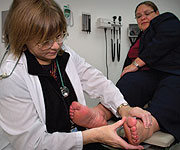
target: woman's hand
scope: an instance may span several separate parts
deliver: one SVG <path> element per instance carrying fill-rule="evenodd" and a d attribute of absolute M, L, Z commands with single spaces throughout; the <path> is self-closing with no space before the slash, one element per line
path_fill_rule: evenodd
<path fill-rule="evenodd" d="M 127 73 L 130 72 L 134 72 L 138 70 L 138 69 L 135 65 L 131 64 L 129 65 L 123 69 L 123 71 L 121 75 L 119 76 L 121 77 Z"/>
<path fill-rule="evenodd" d="M 146 64 L 143 60 L 138 57 L 137 57 L 131 64 L 124 68 L 122 74 L 119 76 L 121 77 L 127 73 L 130 72 L 134 72 L 138 70 L 139 68 L 140 67 L 145 66 L 143 65 L 147 65 Z"/>
<path fill-rule="evenodd" d="M 117 129 L 118 128 L 122 126 L 125 120 L 125 118 L 123 118 L 123 119 L 111 125 L 104 126 L 87 130 L 82 132 L 83 134 L 83 140 L 84 144 L 92 143 L 97 142 L 105 144 L 116 148 L 131 149 L 144 149 L 143 146 L 136 146 L 129 144 L 125 141 L 119 136 L 118 136 L 116 131 Z"/>
<path fill-rule="evenodd" d="M 130 117 L 128 116 L 133 117 L 135 117 L 140 118 L 143 122 L 145 128 L 150 128 L 152 125 L 152 117 L 151 113 L 147 111 L 142 109 L 143 108 L 138 107 L 122 106 L 118 113 L 123 117 Z"/>

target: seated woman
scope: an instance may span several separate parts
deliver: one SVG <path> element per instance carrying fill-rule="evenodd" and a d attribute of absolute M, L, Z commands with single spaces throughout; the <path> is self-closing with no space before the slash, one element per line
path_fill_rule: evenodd
<path fill-rule="evenodd" d="M 152 114 L 152 126 L 149 128 L 145 128 L 141 119 L 129 117 L 126 119 L 126 123 L 124 125 L 126 135 L 130 143 L 136 145 L 142 142 L 146 139 L 150 137 L 153 133 L 159 130 L 170 133 L 175 137 L 177 141 L 180 141 L 180 116 L 179 118 L 180 110 L 180 100 L 179 102 L 180 94 L 180 33 L 180 22 L 178 18 L 173 14 L 168 12 L 160 15 L 157 7 L 154 3 L 149 1 L 146 1 L 141 3 L 136 7 L 135 12 L 135 16 L 139 27 L 142 31 L 136 41 L 131 47 L 125 62 L 125 66 L 121 75 L 121 79 L 117 82 L 117 86 L 121 92 L 124 96 L 126 100 L 131 107 L 139 107 L 143 108 L 144 104 L 150 103 L 146 109 L 146 110 Z M 122 107 L 119 111 L 122 117 L 127 116 L 127 115 L 122 113 L 124 110 L 129 108 L 129 106 Z M 72 118 L 76 116 L 78 108 L 76 104 L 73 108 L 74 116 Z M 90 115 L 93 111 L 90 108 L 89 113 Z M 82 106 L 81 105 L 81 109 L 87 109 Z M 96 118 L 92 121 L 95 122 Z"/>

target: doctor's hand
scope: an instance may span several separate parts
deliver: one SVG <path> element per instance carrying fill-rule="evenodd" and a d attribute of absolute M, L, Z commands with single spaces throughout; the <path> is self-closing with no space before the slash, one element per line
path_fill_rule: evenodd
<path fill-rule="evenodd" d="M 145 128 L 150 128 L 152 125 L 152 117 L 151 113 L 147 111 L 142 109 L 143 108 L 138 107 L 122 106 L 119 110 L 118 114 L 119 113 L 122 117 L 133 117 L 140 118 L 143 122 Z"/>
<path fill-rule="evenodd" d="M 92 143 L 97 142 L 105 144 L 116 148 L 131 149 L 144 149 L 144 147 L 139 145 L 137 146 L 132 145 L 128 143 L 119 136 L 118 135 L 116 131 L 117 129 L 118 128 L 122 126 L 126 119 L 124 117 L 123 119 L 111 125 L 104 126 L 96 128 L 91 128 L 93 129 L 86 130 L 82 132 L 83 136 L 83 140 L 84 144 Z M 91 139 L 90 141 L 87 139 Z"/>

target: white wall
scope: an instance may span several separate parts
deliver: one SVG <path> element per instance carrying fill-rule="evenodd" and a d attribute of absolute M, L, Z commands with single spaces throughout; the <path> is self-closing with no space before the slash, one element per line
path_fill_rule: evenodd
<path fill-rule="evenodd" d="M 100 70 L 106 75 L 105 58 L 105 45 L 104 30 L 96 28 L 96 22 L 99 17 L 111 19 L 114 15 L 118 16 L 122 16 L 122 26 L 121 31 L 122 29 L 121 42 L 121 61 L 117 63 L 117 58 L 115 62 L 111 61 L 110 43 L 108 40 L 108 59 L 109 73 L 109 77 L 115 84 L 119 78 L 124 60 L 129 49 L 130 44 L 129 40 L 127 36 L 127 28 L 129 24 L 136 23 L 136 21 L 134 18 L 134 10 L 137 4 L 141 2 L 140 0 L 56 0 L 61 6 L 63 9 L 63 5 L 70 4 L 71 10 L 73 11 L 74 19 L 74 27 L 68 27 L 68 31 L 70 35 L 67 40 L 66 43 L 72 48 L 81 56 L 85 58 L 87 62 L 88 62 Z M 170 11 L 176 14 L 180 18 L 180 0 L 153 0 L 157 5 L 159 7 L 160 13 L 167 12 L 165 11 Z M 82 32 L 82 23 L 81 18 L 83 11 L 91 14 L 92 23 L 91 24 L 91 33 L 87 34 L 86 32 Z M 13 0 L 0 0 L 0 11 L 7 10 Z M 4 49 L 3 43 L 0 43 L 0 57 Z M 110 38 L 110 31 L 108 31 L 108 38 Z M 89 105 L 94 105 L 95 103 L 92 104 L 88 102 Z M 0 28 L 1 30 L 1 23 Z"/>

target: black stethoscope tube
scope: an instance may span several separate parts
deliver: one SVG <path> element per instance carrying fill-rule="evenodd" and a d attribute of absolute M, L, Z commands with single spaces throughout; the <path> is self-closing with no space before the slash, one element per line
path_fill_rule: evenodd
<path fill-rule="evenodd" d="M 116 40 L 118 40 L 117 53 L 117 59 L 119 63 L 120 60 L 120 48 L 121 34 L 121 27 L 119 27 L 119 39 Z"/>
<path fill-rule="evenodd" d="M 111 30 L 111 50 L 112 60 L 114 63 L 115 57 L 115 48 L 113 44 L 115 44 L 113 40 L 113 36 L 112 29 Z"/>
<path fill-rule="evenodd" d="M 116 43 L 115 45 L 116 40 L 116 36 L 115 23 L 114 24 L 113 30 L 114 38 L 114 56 L 113 63 L 115 59 L 115 51 Z"/>
<path fill-rule="evenodd" d="M 120 61 L 120 57 L 121 45 L 120 46 L 121 42 L 121 20 L 122 20 L 120 15 L 118 19 L 119 23 L 119 45 L 117 51 L 117 57 L 118 63 Z"/>

